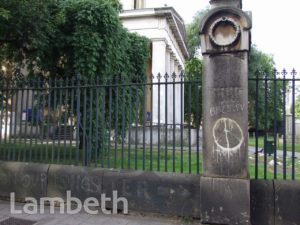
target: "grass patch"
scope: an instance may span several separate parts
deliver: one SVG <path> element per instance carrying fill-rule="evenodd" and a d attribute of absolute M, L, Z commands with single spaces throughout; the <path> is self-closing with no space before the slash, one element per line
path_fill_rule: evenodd
<path fill-rule="evenodd" d="M 171 147 L 166 150 L 162 147 L 159 151 L 156 147 L 152 150 L 148 147 L 144 150 L 140 148 L 135 149 L 134 144 L 131 149 L 125 148 L 123 149 L 119 147 L 116 149 L 113 147 L 106 149 L 107 154 L 101 154 L 101 151 L 93 152 L 91 156 L 90 167 L 96 167 L 96 161 L 97 163 L 97 167 L 124 169 L 162 171 L 182 173 L 202 173 L 202 154 L 194 151 L 174 151 Z M 21 142 L 17 141 L 15 146 L 13 141 L 4 143 L 2 139 L 0 146 L 0 160 L 5 160 L 42 163 L 74 165 L 82 166 L 85 158 L 82 150 L 76 150 L 76 147 L 73 143 L 72 147 L 68 142 L 65 147 L 63 142 L 59 143 L 49 143 L 47 147 L 46 143 L 42 143 L 44 144 L 21 140 Z M 258 156 L 258 178 L 263 179 L 264 177 L 264 156 Z M 249 156 L 249 170 L 250 178 L 255 178 L 255 160 L 254 156 Z M 278 157 L 277 174 L 277 179 L 283 179 L 283 159 Z M 274 179 L 274 166 L 267 164 L 266 172 L 267 170 L 267 179 Z M 291 179 L 292 161 L 288 158 L 286 161 L 287 179 Z M 295 178 L 300 180 L 300 161 L 296 159 L 295 162 Z M 273 156 L 267 156 L 267 163 L 269 163 L 273 158 Z M 199 160 L 199 168 L 196 166 Z"/>
<path fill-rule="evenodd" d="M 274 165 L 269 165 L 269 161 L 274 160 L 272 156 L 267 156 L 266 177 L 268 179 L 274 179 Z M 265 157 L 262 156 L 258 157 L 258 179 L 264 179 L 264 158 Z M 283 163 L 283 158 L 277 158 L 277 179 L 284 179 L 284 175 L 283 170 L 284 170 Z M 292 179 L 292 159 L 287 157 L 286 162 L 286 179 Z M 253 179 L 255 178 L 255 158 L 250 156 L 249 159 L 249 170 L 250 178 Z M 300 164 L 299 160 L 295 160 L 295 179 L 300 179 Z"/>
<path fill-rule="evenodd" d="M 148 148 L 144 150 L 140 148 L 135 149 L 133 145 L 131 149 L 125 148 L 124 149 L 111 147 L 110 150 L 106 147 L 104 155 L 99 149 L 98 152 L 92 152 L 90 163 L 90 167 L 95 167 L 97 161 L 97 167 L 112 168 L 117 168 L 160 171 L 173 172 L 194 173 L 201 172 L 202 166 L 202 155 L 199 153 L 199 171 L 197 167 L 197 152 L 193 151 L 190 152 L 186 151 L 174 151 L 171 148 L 166 150 L 164 148 L 152 150 Z M 32 142 L 17 141 L 16 145 L 7 142 L 6 144 L 2 142 L 0 145 L 0 160 L 4 159 L 6 160 L 41 163 L 76 165 L 76 164 L 80 166 L 84 165 L 85 157 L 81 149 L 77 150 L 75 145 L 66 144 L 64 151 L 64 143 L 54 143 L 44 144 Z"/>
<path fill-rule="evenodd" d="M 262 136 L 261 135 L 258 139 L 258 146 L 259 148 L 263 148 L 264 146 L 264 137 Z M 256 145 L 256 141 L 254 137 L 249 137 L 249 138 L 248 142 L 249 146 L 254 146 Z M 295 143 L 295 152 L 300 152 L 300 143 Z M 287 151 L 292 151 L 292 145 L 291 143 L 287 143 L 286 146 Z M 279 143 L 279 145 L 277 147 L 278 150 L 283 150 L 283 143 Z M 274 141 L 274 138 L 271 136 L 266 139 L 269 141 Z M 278 144 L 278 141 L 277 142 Z"/>

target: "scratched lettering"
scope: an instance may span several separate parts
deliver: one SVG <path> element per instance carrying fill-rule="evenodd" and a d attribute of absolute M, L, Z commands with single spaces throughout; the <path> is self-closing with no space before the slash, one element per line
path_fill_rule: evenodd
<path fill-rule="evenodd" d="M 222 104 L 218 106 L 215 106 L 210 108 L 210 116 L 212 117 L 224 114 L 230 113 L 241 112 L 245 110 L 245 104 L 242 104 L 238 103 L 236 104 Z"/>
<path fill-rule="evenodd" d="M 216 101 L 237 101 L 239 100 L 241 96 L 243 96 L 244 89 L 240 88 L 212 88 L 210 91 L 210 95 L 214 97 L 212 98 Z"/>

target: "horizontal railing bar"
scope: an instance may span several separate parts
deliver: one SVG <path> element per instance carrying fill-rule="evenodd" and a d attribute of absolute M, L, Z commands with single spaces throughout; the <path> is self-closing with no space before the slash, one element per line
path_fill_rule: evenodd
<path fill-rule="evenodd" d="M 34 87 L 16 88 L 1 88 L 0 90 L 4 91 L 11 90 L 50 90 L 57 89 L 55 90 L 64 89 L 89 88 L 111 87 L 120 87 L 125 86 L 123 87 L 129 86 L 127 87 L 133 86 L 156 85 L 160 85 L 179 84 L 191 84 L 200 83 L 200 81 L 185 81 L 181 82 L 179 81 L 177 82 L 169 82 L 151 83 L 139 83 L 121 84 L 116 84 L 98 85 L 83 85 L 75 86 L 77 85 L 71 86 L 65 86 L 59 87 L 61 86 L 55 87 L 50 87 L 40 88 Z"/>
<path fill-rule="evenodd" d="M 254 81 L 258 80 L 259 81 L 263 81 L 267 80 L 274 81 L 274 80 L 279 81 L 300 81 L 300 78 L 293 78 L 295 79 L 291 78 L 248 78 L 248 80 Z"/>

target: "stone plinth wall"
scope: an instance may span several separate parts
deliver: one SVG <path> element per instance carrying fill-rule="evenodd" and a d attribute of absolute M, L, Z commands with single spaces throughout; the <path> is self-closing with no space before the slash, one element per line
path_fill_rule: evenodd
<path fill-rule="evenodd" d="M 46 197 L 60 197 L 66 200 L 66 191 L 71 191 L 71 196 L 84 200 L 89 197 L 94 197 L 99 200 L 103 192 L 110 198 L 114 190 L 118 191 L 118 196 L 127 198 L 129 205 L 129 212 L 136 211 L 146 213 L 156 213 L 166 215 L 200 218 L 200 210 L 205 211 L 212 198 L 216 198 L 214 191 L 221 190 L 225 191 L 218 193 L 220 208 L 214 210 L 223 212 L 240 206 L 242 205 L 230 205 L 226 207 L 222 203 L 225 199 L 236 195 L 237 189 L 245 180 L 241 183 L 236 179 L 228 179 L 214 183 L 214 188 L 211 195 L 204 196 L 207 202 L 202 206 L 200 202 L 201 191 L 205 190 L 211 178 L 203 178 L 199 175 L 143 171 L 122 170 L 55 165 L 11 162 L 0 162 L 0 197 L 9 197 L 11 192 L 15 192 L 16 199 L 23 200 L 27 197 L 33 197 L 37 198 Z M 299 224 L 300 218 L 300 181 L 272 180 L 251 180 L 250 184 L 251 200 L 251 225 L 282 225 Z M 239 203 L 239 198 L 234 201 Z M 230 187 L 236 187 L 231 190 Z"/>

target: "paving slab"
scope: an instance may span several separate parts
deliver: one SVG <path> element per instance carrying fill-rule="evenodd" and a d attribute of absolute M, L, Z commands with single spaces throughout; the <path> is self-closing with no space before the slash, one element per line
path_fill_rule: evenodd
<path fill-rule="evenodd" d="M 10 202 L 6 201 L 0 200 L 0 221 L 4 220 L 7 218 L 12 217 L 29 220 L 36 221 L 35 225 L 97 225 L 101 224 L 110 225 L 145 225 L 143 224 L 152 225 L 200 225 L 200 220 L 187 221 L 183 221 L 182 219 L 170 217 L 160 217 L 156 215 L 147 215 L 135 214 L 133 213 L 129 215 L 118 214 L 116 215 L 108 215 L 100 213 L 96 215 L 91 215 L 86 213 L 82 211 L 75 215 L 61 214 L 59 212 L 59 208 L 55 208 L 55 214 L 50 214 L 48 206 L 45 206 L 45 214 L 38 214 L 32 215 L 24 213 L 15 215 L 10 215 Z M 23 208 L 24 203 L 16 203 L 15 208 L 19 210 Z"/>

